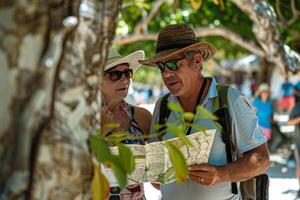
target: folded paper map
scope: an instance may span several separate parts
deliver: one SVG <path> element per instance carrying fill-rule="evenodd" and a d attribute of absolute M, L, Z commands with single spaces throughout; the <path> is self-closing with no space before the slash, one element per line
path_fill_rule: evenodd
<path fill-rule="evenodd" d="M 165 142 L 167 141 L 171 143 L 180 150 L 186 160 L 187 166 L 196 164 L 207 163 L 216 130 L 208 130 L 203 132 L 199 132 L 188 135 L 187 137 L 190 141 L 194 147 L 187 146 L 180 138 L 174 138 L 169 140 L 163 141 L 154 142 L 144 145 L 138 145 L 134 144 L 130 145 L 126 145 L 133 153 L 135 160 L 135 170 L 129 175 L 128 180 L 128 185 L 141 183 L 148 182 L 154 182 L 164 184 L 176 181 L 176 178 L 174 169 L 170 159 L 168 150 L 165 146 Z M 101 167 L 109 182 L 111 187 L 119 185 L 111 169 L 106 167 L 102 166 Z M 111 147 L 112 153 L 118 154 L 118 147 Z"/>

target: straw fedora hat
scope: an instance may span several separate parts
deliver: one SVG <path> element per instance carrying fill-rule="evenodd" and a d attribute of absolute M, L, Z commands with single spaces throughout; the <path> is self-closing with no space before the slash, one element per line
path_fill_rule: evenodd
<path fill-rule="evenodd" d="M 270 92 L 270 89 L 267 83 L 263 83 L 261 84 L 260 84 L 256 92 L 255 91 L 255 96 L 258 97 L 261 93 L 265 91 Z"/>
<path fill-rule="evenodd" d="M 138 61 L 144 59 L 145 57 L 144 51 L 140 50 L 134 52 L 124 57 L 119 54 L 115 49 L 111 48 L 110 47 L 108 54 L 107 62 L 105 67 L 104 70 L 105 71 L 106 71 L 116 66 L 121 64 L 128 63 L 130 68 L 135 72 L 141 65 Z"/>
<path fill-rule="evenodd" d="M 215 47 L 209 43 L 203 42 L 198 42 L 195 34 L 192 28 L 185 24 L 173 24 L 175 25 L 170 25 L 161 30 L 158 36 L 156 47 L 156 55 L 148 60 L 140 60 L 139 62 L 144 65 L 154 66 L 157 61 L 163 62 L 175 57 L 176 55 L 181 54 L 185 52 L 192 51 L 194 50 L 202 54 L 203 60 L 206 61 L 213 57 L 215 53 Z"/>

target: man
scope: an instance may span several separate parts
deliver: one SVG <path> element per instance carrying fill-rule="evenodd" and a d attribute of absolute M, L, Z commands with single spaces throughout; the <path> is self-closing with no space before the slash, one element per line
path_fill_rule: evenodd
<path fill-rule="evenodd" d="M 297 163 L 296 174 L 298 178 L 298 182 L 300 183 L 300 141 L 300 80 L 294 87 L 294 95 L 296 102 L 296 104 L 292 110 L 289 117 L 288 124 L 291 125 L 295 125 L 296 127 L 294 135 L 294 142 L 296 147 L 295 150 L 295 159 Z M 300 200 L 300 188 L 297 193 L 297 196 Z"/>
<path fill-rule="evenodd" d="M 221 134 L 217 132 L 214 139 L 213 144 L 209 157 L 208 164 L 189 166 L 189 180 L 181 184 L 172 183 L 159 186 L 164 200 L 188 200 L 199 199 L 203 200 L 238 199 L 242 198 L 237 194 L 233 194 L 231 190 L 231 182 L 238 182 L 265 172 L 268 167 L 269 161 L 269 157 L 265 137 L 258 125 L 257 118 L 246 98 L 239 92 L 230 87 L 228 94 L 229 111 L 232 119 L 232 132 L 233 140 L 237 149 L 238 153 L 243 153 L 243 157 L 230 163 L 227 163 L 225 145 L 222 141 Z M 213 112 L 213 99 L 218 95 L 215 80 L 211 78 L 204 78 L 201 73 L 202 67 L 202 63 L 210 59 L 215 54 L 215 49 L 211 44 L 202 42 L 197 42 L 196 36 L 192 29 L 186 24 L 176 24 L 165 27 L 159 34 L 156 47 L 156 56 L 148 60 L 140 61 L 144 65 L 159 67 L 162 77 L 164 83 L 171 93 L 167 100 L 180 104 L 186 112 L 193 112 L 198 104 L 209 110 Z M 157 102 L 154 111 L 152 121 L 152 133 L 154 133 L 154 124 L 158 124 L 161 98 Z M 216 129 L 215 124 L 210 121 L 197 118 L 193 123 L 199 125 Z M 171 112 L 166 122 L 174 122 L 179 118 L 178 113 Z M 163 137 L 163 139 L 169 139 L 174 136 L 168 132 Z M 198 131 L 192 128 L 189 132 L 193 133 Z"/>
<path fill-rule="evenodd" d="M 282 95 L 282 97 L 279 102 L 279 111 L 282 112 L 286 112 L 290 113 L 292 109 L 295 105 L 295 99 L 293 94 L 293 90 L 294 86 L 289 80 L 288 76 L 285 77 L 285 82 L 281 85 Z"/>

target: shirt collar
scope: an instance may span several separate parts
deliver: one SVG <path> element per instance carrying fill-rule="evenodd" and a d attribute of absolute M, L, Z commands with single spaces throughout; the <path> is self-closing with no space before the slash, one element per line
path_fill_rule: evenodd
<path fill-rule="evenodd" d="M 217 96 L 218 96 L 217 88 L 217 84 L 215 80 L 215 78 L 211 77 L 210 78 L 212 79 L 208 93 L 203 102 L 204 105 L 208 100 L 208 99 L 215 98 Z M 175 103 L 179 103 L 179 100 L 177 96 L 173 96 L 171 93 L 167 100 Z"/>
<path fill-rule="evenodd" d="M 217 85 L 217 84 L 214 78 L 212 77 L 210 78 L 212 79 L 211 83 L 208 93 L 206 97 L 203 102 L 204 105 L 208 100 L 209 99 L 210 99 L 214 98 L 218 96 Z"/>

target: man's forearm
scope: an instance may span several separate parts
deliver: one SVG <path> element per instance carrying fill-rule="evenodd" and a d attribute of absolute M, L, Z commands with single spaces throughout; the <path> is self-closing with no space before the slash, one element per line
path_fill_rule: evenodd
<path fill-rule="evenodd" d="M 258 175 L 261 174 L 266 171 L 269 165 L 269 157 L 267 148 L 266 144 L 264 144 L 242 155 L 244 156 L 240 158 L 239 159 L 224 166 L 223 167 L 224 172 L 225 170 L 226 177 L 224 177 L 226 182 L 227 181 L 236 182 L 246 180 L 250 178 Z"/>
<path fill-rule="evenodd" d="M 288 120 L 288 125 L 296 125 L 300 123 L 300 116 L 293 118 Z"/>

